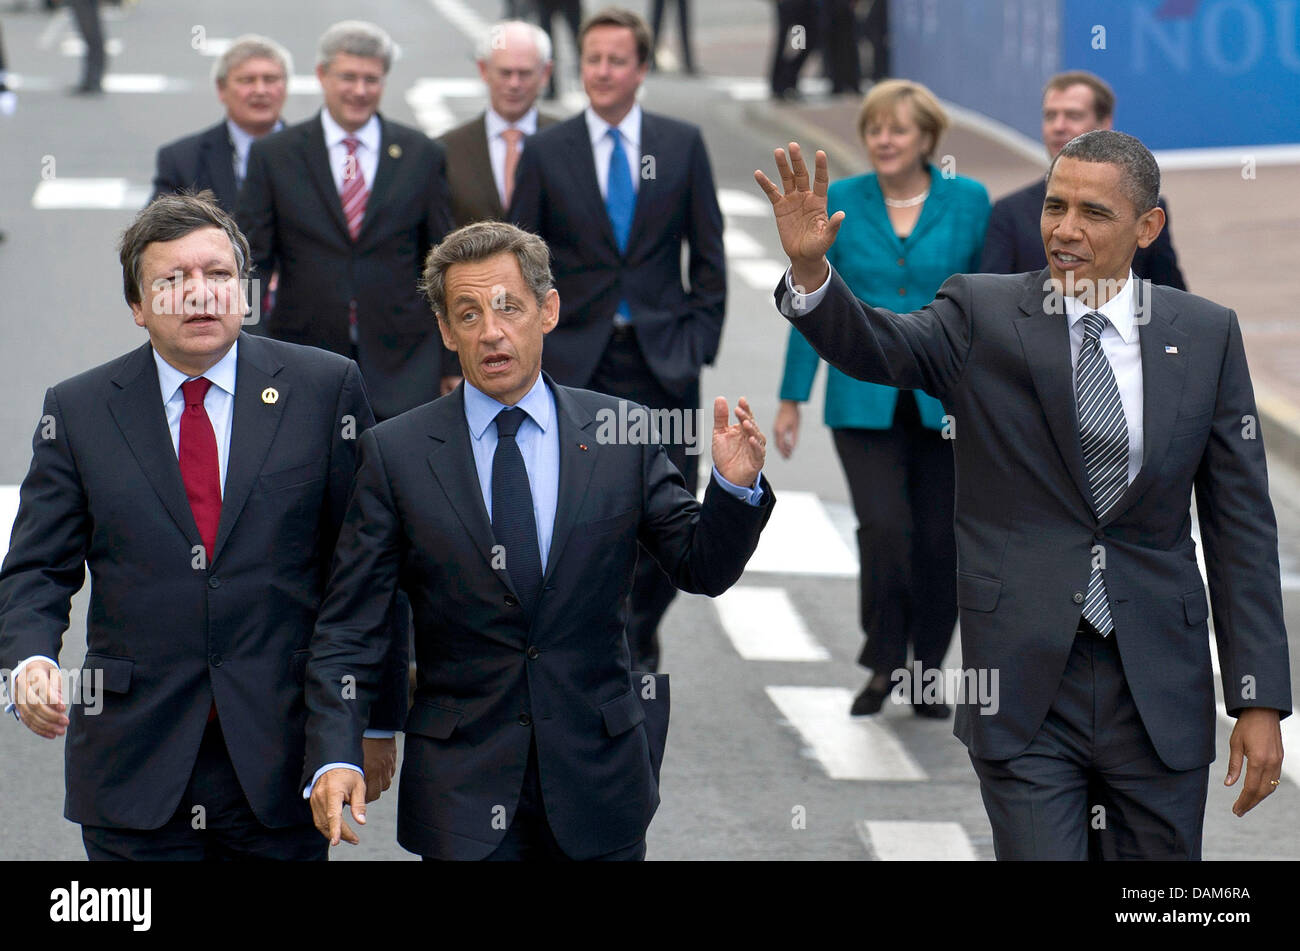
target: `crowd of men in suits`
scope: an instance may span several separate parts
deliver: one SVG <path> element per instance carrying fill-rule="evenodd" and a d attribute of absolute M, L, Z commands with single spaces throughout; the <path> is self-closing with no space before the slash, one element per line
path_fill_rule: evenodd
<path fill-rule="evenodd" d="M 436 141 L 379 113 L 395 47 L 387 32 L 361 20 L 334 24 L 318 44 L 321 111 L 295 126 L 280 120 L 292 63 L 274 40 L 243 36 L 218 61 L 213 75 L 225 120 L 158 151 L 156 196 L 125 233 L 120 250 L 124 296 L 148 344 L 48 390 L 0 584 L 0 655 L 20 719 L 40 737 L 67 735 L 67 818 L 80 824 L 90 858 L 324 858 L 328 845 L 358 838 L 342 819 L 345 803 L 357 821 L 393 780 L 397 729 L 407 734 L 399 807 L 399 842 L 426 858 L 640 859 L 656 804 L 668 709 L 668 680 L 659 674 L 658 626 L 677 589 L 718 595 L 738 579 L 776 500 L 762 472 L 766 442 L 745 401 L 713 400 L 712 470 L 697 502 L 698 472 L 682 441 L 603 443 L 594 423 L 621 404 L 695 413 L 701 369 L 716 358 L 727 303 L 722 217 L 701 130 L 637 103 L 652 60 L 651 32 L 638 14 L 608 7 L 582 23 L 578 42 L 588 107 L 565 121 L 536 110 L 551 73 L 550 41 L 539 28 L 516 21 L 495 26 L 478 52 L 488 108 Z M 1176 804 L 1162 811 L 1137 792 L 1113 800 L 1134 836 L 1107 855 L 1196 856 L 1213 719 L 1208 656 L 1179 665 L 1130 635 L 1145 624 L 1204 643 L 1205 598 L 1191 595 L 1185 506 L 1125 495 L 1131 514 L 1098 522 L 1060 405 L 1040 419 L 986 404 L 1006 383 L 1004 348 L 1043 348 L 1032 381 L 1060 403 L 1070 352 L 1033 334 L 969 316 L 975 299 L 1031 312 L 1027 275 L 950 288 L 945 304 L 908 324 L 865 310 L 826 272 L 825 157 L 814 188 L 795 149 L 779 156 L 785 194 L 762 176 L 797 283 L 820 291 L 792 311 L 782 286 L 777 303 L 844 372 L 930 390 L 989 436 L 959 442 L 959 587 L 966 655 L 1003 670 L 1024 694 L 998 718 L 958 717 L 980 775 L 1001 855 L 1057 833 L 1065 858 L 1079 832 L 1063 814 L 1043 820 L 1014 791 L 1029 776 L 1004 765 L 1024 751 L 1054 698 L 1025 658 L 1059 674 L 1065 663 L 1108 665 L 1107 690 L 1132 689 L 1121 724 L 1146 756 L 1140 778 Z M 1257 674 L 1260 692 L 1229 710 L 1290 711 L 1283 631 L 1279 665 L 1276 544 L 1258 446 L 1235 446 L 1224 421 L 1253 409 L 1234 319 L 1158 288 L 1157 312 L 1164 354 L 1188 354 L 1147 377 L 1149 451 L 1140 479 L 1204 493 L 1215 601 L 1251 597 L 1245 629 L 1225 616 L 1217 626 L 1226 672 Z M 1065 163 L 1075 190 L 1063 200 L 1038 183 L 999 204 L 998 244 L 985 250 L 990 269 L 1042 271 L 1041 209 L 1097 196 L 1077 165 L 1127 169 L 1135 150 L 1105 142 Z M 54 675 L 71 604 L 90 566 L 87 666 L 102 671 L 106 699 L 95 717 L 68 703 Z M 1055 161 L 1078 134 L 1111 125 L 1104 89 L 1069 73 L 1045 92 L 1044 139 Z M 1133 654 L 1177 673 L 1177 690 L 1211 712 L 1187 738 L 1166 722 L 1177 710 Z M 1265 721 L 1252 717 L 1246 748 L 1254 806 L 1277 767 Z M 1122 574 L 1080 576 L 1079 548 L 1081 526 L 1111 544 Z M 1056 539 L 1009 547 L 1007 518 L 1028 500 Z M 1007 477 L 1004 449 L 1045 456 L 1058 443 L 1065 459 L 1035 480 Z M 1166 215 L 1154 194 L 1131 243 L 1111 237 L 1115 254 L 1153 247 Z M 1180 615 L 1147 603 L 1132 579 L 1146 571 Z M 1078 637 L 1119 636 L 1075 659 L 1069 646 Z M 407 705 L 408 624 L 417 661 L 414 702 Z M 1182 285 L 1168 245 L 1167 283 Z M 1177 829 L 1176 843 L 1158 839 L 1161 821 Z"/>

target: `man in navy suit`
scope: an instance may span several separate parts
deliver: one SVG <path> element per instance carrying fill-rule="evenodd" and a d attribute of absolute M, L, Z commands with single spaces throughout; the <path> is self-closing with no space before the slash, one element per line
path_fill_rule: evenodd
<path fill-rule="evenodd" d="M 1019 190 L 1003 197 L 994 204 L 986 233 L 980 271 L 988 273 L 1013 274 L 1040 270 L 1048 265 L 1038 226 L 1047 188 L 1045 176 Z M 1115 98 L 1110 86 L 1094 74 L 1084 71 L 1073 71 L 1055 75 L 1048 82 L 1043 92 L 1042 139 L 1050 159 L 1054 159 L 1068 141 L 1086 132 L 1112 128 Z M 1135 250 L 1132 270 L 1138 278 L 1184 290 L 1186 286 L 1172 242 L 1167 203 L 1161 196 L 1157 204 L 1165 214 L 1165 225 L 1150 245 Z"/>
<path fill-rule="evenodd" d="M 796 143 L 776 153 L 782 188 L 754 173 L 770 200 L 790 269 L 775 291 L 777 305 L 826 361 L 856 378 L 932 393 L 955 419 L 957 588 L 965 684 L 954 727 L 978 774 L 998 859 L 1200 859 L 1210 763 L 1215 757 L 1216 705 L 1206 594 L 1191 533 L 1191 496 L 1195 493 L 1226 712 L 1235 719 L 1225 786 L 1245 779 L 1232 811 L 1240 817 L 1279 787 L 1283 753 L 1279 720 L 1291 713 L 1290 667 L 1279 576 L 1277 534 L 1256 407 L 1237 316 L 1225 306 L 1133 276 L 1134 249 L 1151 246 L 1163 224 L 1156 159 L 1136 138 L 1110 130 L 1094 130 L 1067 142 L 1050 167 L 1039 230 L 1049 265 L 1037 273 L 955 275 L 917 312 L 898 314 L 859 302 L 826 260 L 845 212 L 827 216 L 827 161 L 818 151 L 813 180 Z"/>
<path fill-rule="evenodd" d="M 162 194 L 211 190 L 224 211 L 233 215 L 238 191 L 246 174 L 249 151 L 253 142 L 284 126 L 280 117 L 287 95 L 288 79 L 292 72 L 290 55 L 281 45 L 266 37 L 251 34 L 238 37 L 214 63 L 213 78 L 219 99 L 227 111 L 224 119 L 212 127 L 160 147 L 157 158 L 152 200 Z"/>
<path fill-rule="evenodd" d="M 457 375 L 454 357 L 446 353 L 416 287 L 425 255 L 452 228 L 443 149 L 422 132 L 381 117 L 378 109 L 395 50 L 390 36 L 376 25 L 360 21 L 343 21 L 330 27 L 320 40 L 316 70 L 325 105 L 316 116 L 255 143 L 250 151 L 247 177 L 238 199 L 236 217 L 250 244 L 255 270 L 264 278 L 278 270 L 277 300 L 261 326 L 266 334 L 277 339 L 319 347 L 357 360 L 378 419 L 388 418 L 439 396 L 441 377 Z"/>
<path fill-rule="evenodd" d="M 771 487 L 760 475 L 766 444 L 742 396 L 730 427 L 726 399 L 714 400 L 713 474 L 701 505 L 660 446 L 617 425 L 619 399 L 561 385 L 541 370 L 543 336 L 557 325 L 561 307 L 542 240 L 503 222 L 479 222 L 456 231 L 431 253 L 423 282 L 445 341 L 460 357 L 465 382 L 448 396 L 376 426 L 362 437 L 360 464 L 308 667 L 309 735 L 305 776 L 317 827 L 333 844 L 358 837 L 341 819 L 345 801 L 364 823 L 364 783 L 357 766 L 367 698 L 384 663 L 383 610 L 400 584 L 414 608 L 418 684 L 409 718 L 399 799 L 398 841 L 414 853 L 441 859 L 641 859 L 646 829 L 659 802 L 658 775 L 667 727 L 667 679 L 633 671 L 624 632 L 639 543 L 683 590 L 717 596 L 738 579 L 775 504 Z"/>
<path fill-rule="evenodd" d="M 296 788 L 304 747 L 303 680 L 310 637 L 354 470 L 357 438 L 373 421 L 356 364 L 336 355 L 240 333 L 249 260 L 247 243 L 228 216 L 206 197 L 163 196 L 143 210 L 122 238 L 121 257 L 125 297 L 148 343 L 48 390 L 0 579 L 0 667 L 14 670 L 9 688 L 20 721 L 42 738 L 66 735 L 66 818 L 79 823 L 90 859 L 323 859 L 326 855 Z M 391 733 L 405 711 L 405 628 L 391 628 L 395 655 L 373 723 L 391 731 L 362 741 L 371 798 L 388 785 L 396 757 Z M 71 696 L 56 665 L 73 598 L 89 567 L 92 579 L 80 695 Z"/>
<path fill-rule="evenodd" d="M 635 99 L 649 68 L 652 39 L 644 19 L 629 11 L 609 7 L 587 19 L 580 36 L 582 78 L 590 103 L 583 113 L 532 136 L 521 160 L 509 220 L 547 241 L 562 305 L 559 323 L 545 346 L 544 365 L 558 383 L 597 390 L 684 417 L 698 412 L 700 367 L 713 362 L 719 346 L 726 301 L 723 225 L 707 151 L 697 126 L 643 111 Z M 657 670 L 659 663 L 658 625 L 676 590 L 652 559 L 644 557 L 633 592 L 628 634 L 637 669 Z M 694 491 L 698 480 L 697 461 L 683 425 L 680 434 L 662 433 L 669 458 Z M 683 288 L 682 245 L 689 246 L 689 289 Z"/>

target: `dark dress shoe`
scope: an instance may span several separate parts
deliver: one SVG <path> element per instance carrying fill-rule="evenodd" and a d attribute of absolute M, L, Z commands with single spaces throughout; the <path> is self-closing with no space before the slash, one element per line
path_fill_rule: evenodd
<path fill-rule="evenodd" d="M 946 703 L 938 702 L 929 703 L 925 702 L 913 703 L 912 708 L 915 715 L 921 717 L 939 720 L 946 719 L 951 716 L 952 710 Z"/>
<path fill-rule="evenodd" d="M 865 716 L 878 713 L 890 691 L 888 686 L 878 689 L 874 689 L 869 681 L 855 698 L 850 709 L 851 716 Z"/>

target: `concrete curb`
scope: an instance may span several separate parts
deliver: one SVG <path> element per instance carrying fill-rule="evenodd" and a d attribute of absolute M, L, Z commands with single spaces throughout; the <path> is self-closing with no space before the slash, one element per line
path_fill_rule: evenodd
<path fill-rule="evenodd" d="M 860 146 L 849 142 L 799 114 L 799 107 L 760 101 L 747 104 L 744 114 L 752 126 L 773 136 L 773 148 L 784 146 L 793 140 L 810 149 L 826 150 L 831 180 L 859 174 L 870 170 L 870 165 Z M 1256 377 L 1253 381 L 1267 456 L 1275 464 L 1280 462 L 1300 472 L 1300 408 L 1271 390 Z M 977 124 L 963 123 L 970 130 L 981 133 Z M 773 175 L 770 159 L 763 171 Z"/>

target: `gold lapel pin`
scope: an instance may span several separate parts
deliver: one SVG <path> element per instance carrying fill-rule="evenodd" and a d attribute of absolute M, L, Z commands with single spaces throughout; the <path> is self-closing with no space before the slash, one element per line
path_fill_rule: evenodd
<path fill-rule="evenodd" d="M 279 393 L 275 388 L 269 387 L 262 391 L 261 398 L 264 403 L 270 405 L 275 404 L 279 398 Z"/>
<path fill-rule="evenodd" d="M 388 153 L 391 158 L 396 159 L 400 158 L 402 154 L 402 150 L 399 144 L 391 144 L 388 148 Z"/>

